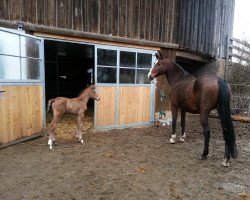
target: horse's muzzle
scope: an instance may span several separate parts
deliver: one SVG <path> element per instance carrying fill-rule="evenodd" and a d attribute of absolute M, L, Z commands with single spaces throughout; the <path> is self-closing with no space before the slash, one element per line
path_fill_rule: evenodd
<path fill-rule="evenodd" d="M 154 78 L 154 75 L 153 77 L 151 73 L 148 77 L 148 78 L 151 82 Z"/>

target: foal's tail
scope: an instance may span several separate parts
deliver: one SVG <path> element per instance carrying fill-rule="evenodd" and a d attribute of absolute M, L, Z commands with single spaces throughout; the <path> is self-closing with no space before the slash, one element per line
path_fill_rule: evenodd
<path fill-rule="evenodd" d="M 223 135 L 226 145 L 228 148 L 228 155 L 232 157 L 232 158 L 236 158 L 237 156 L 237 151 L 235 142 L 236 138 L 235 136 L 234 129 L 231 117 L 230 108 L 230 97 L 231 93 L 227 83 L 224 79 L 220 78 L 218 82 L 219 86 L 218 102 L 217 107 L 217 111 L 218 111 L 221 122 L 222 130 L 223 128 Z"/>
<path fill-rule="evenodd" d="M 47 110 L 45 111 L 49 112 L 51 109 L 51 107 L 52 103 L 56 100 L 54 99 L 50 99 L 49 101 L 48 99 Z"/>

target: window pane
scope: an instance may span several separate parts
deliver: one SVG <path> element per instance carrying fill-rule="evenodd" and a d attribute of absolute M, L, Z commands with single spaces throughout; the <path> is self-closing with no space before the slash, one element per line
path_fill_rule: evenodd
<path fill-rule="evenodd" d="M 19 36 L 14 34 L 9 33 L 1 31 L 0 32 L 0 54 L 5 54 L 18 56 L 20 55 L 19 44 Z"/>
<path fill-rule="evenodd" d="M 114 66 L 118 65 L 117 64 L 117 54 L 116 50 L 99 49 L 97 49 L 97 65 Z"/>
<path fill-rule="evenodd" d="M 128 83 L 135 84 L 135 70 L 133 69 L 128 69 L 120 68 L 120 83 Z"/>
<path fill-rule="evenodd" d="M 21 59 L 22 65 L 22 79 L 40 79 L 40 62 L 39 60 L 23 58 Z"/>
<path fill-rule="evenodd" d="M 151 68 L 152 64 L 152 54 L 138 53 L 137 56 L 137 68 Z"/>
<path fill-rule="evenodd" d="M 40 41 L 39 40 L 27 37 L 25 37 L 21 36 L 21 56 L 28 57 L 40 58 L 39 57 L 39 45 Z"/>
<path fill-rule="evenodd" d="M 20 79 L 20 58 L 7 56 L 0 56 L 0 79 Z"/>
<path fill-rule="evenodd" d="M 149 70 L 137 70 L 137 75 L 136 84 L 150 84 L 151 82 L 148 78 L 148 76 Z"/>
<path fill-rule="evenodd" d="M 98 67 L 97 70 L 97 82 L 100 83 L 116 83 L 116 68 L 100 67 Z"/>
<path fill-rule="evenodd" d="M 120 54 L 120 66 L 123 67 L 128 67 L 135 68 L 136 64 L 136 53 L 134 52 L 129 52 L 121 51 Z"/>

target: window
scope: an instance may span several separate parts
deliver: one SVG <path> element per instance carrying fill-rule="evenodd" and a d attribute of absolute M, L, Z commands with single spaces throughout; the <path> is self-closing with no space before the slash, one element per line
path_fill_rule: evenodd
<path fill-rule="evenodd" d="M 117 51 L 115 50 L 101 49 L 97 49 L 97 82 L 100 83 L 116 83 L 117 71 Z"/>
<path fill-rule="evenodd" d="M 148 74 L 152 64 L 152 54 L 151 54 L 132 52 L 121 51 L 120 54 L 120 72 L 119 76 L 120 78 L 119 83 L 126 84 L 148 84 L 152 83 L 148 79 L 147 74 Z"/>
<path fill-rule="evenodd" d="M 28 37 L 21 35 L 16 34 L 7 32 L 0 30 L 0 81 L 5 79 L 12 80 L 41 80 L 41 73 L 40 75 L 42 61 L 40 57 L 40 43 L 41 41 L 35 38 Z"/>
<path fill-rule="evenodd" d="M 150 84 L 151 82 L 148 78 L 148 74 L 152 66 L 152 54 L 141 53 L 137 53 L 137 69 L 136 84 Z"/>
<path fill-rule="evenodd" d="M 122 49 L 117 48 L 117 50 L 107 49 L 103 49 L 97 48 L 97 83 L 110 83 L 133 84 L 150 84 L 151 82 L 147 76 L 149 72 L 152 65 L 152 53 L 144 53 L 132 51 L 126 51 Z"/>

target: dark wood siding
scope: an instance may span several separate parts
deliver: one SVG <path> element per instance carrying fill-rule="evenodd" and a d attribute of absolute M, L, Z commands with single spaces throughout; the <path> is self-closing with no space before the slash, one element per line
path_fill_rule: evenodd
<path fill-rule="evenodd" d="M 197 51 L 206 54 L 216 57 L 226 58 L 227 53 L 227 48 L 228 38 L 232 38 L 233 22 L 233 17 L 235 0 L 179 0 L 179 5 L 178 36 L 177 42 L 182 48 L 189 49 L 193 51 Z"/>
<path fill-rule="evenodd" d="M 63 28 L 67 29 L 100 34 L 124 37 L 134 39 L 139 39 L 162 42 L 171 43 L 175 43 L 173 35 L 174 29 L 173 24 L 177 22 L 176 11 L 177 0 L 96 0 L 2 0 L 0 3 L 0 20 L 14 21 L 18 20 L 31 23 L 37 25 L 43 25 L 51 27 Z M 164 6 L 172 6 L 167 8 Z"/>
<path fill-rule="evenodd" d="M 85 33 L 92 33 L 110 36 L 115 36 L 132 39 L 165 43 L 174 43 L 179 44 L 181 48 L 209 55 L 211 56 L 224 58 L 226 54 L 228 40 L 232 35 L 232 31 L 234 7 L 235 0 L 0 0 L 0 20 L 5 21 L 13 21 L 18 20 L 36 25 L 43 25 L 44 30 L 48 27 L 62 28 L 68 30 L 76 30 Z"/>

